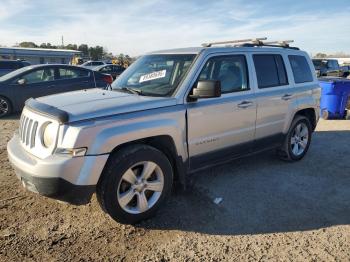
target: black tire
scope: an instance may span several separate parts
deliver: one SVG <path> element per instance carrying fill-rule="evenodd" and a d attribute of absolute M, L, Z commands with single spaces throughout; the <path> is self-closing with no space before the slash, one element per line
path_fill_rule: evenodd
<path fill-rule="evenodd" d="M 11 101 L 5 97 L 0 96 L 0 118 L 7 116 L 11 114 L 13 109 L 12 106 Z"/>
<path fill-rule="evenodd" d="M 291 162 L 300 160 L 304 157 L 308 150 L 310 145 L 312 134 L 312 126 L 309 119 L 305 116 L 297 115 L 294 119 L 286 136 L 285 137 L 283 144 L 279 150 L 278 149 L 278 153 L 281 159 L 287 161 L 291 161 Z M 292 146 L 291 139 L 293 135 L 296 128 L 301 122 L 306 127 L 307 127 L 308 140 L 303 152 L 300 154 L 295 154 L 292 149 Z"/>
<path fill-rule="evenodd" d="M 162 152 L 155 148 L 147 145 L 137 144 L 139 145 L 131 145 L 116 152 L 111 155 L 106 165 L 96 188 L 97 198 L 102 208 L 106 212 L 116 221 L 125 224 L 134 224 L 153 216 L 169 195 L 171 191 L 173 180 L 173 170 L 171 164 L 166 156 Z M 119 203 L 118 198 L 121 183 L 126 183 L 122 179 L 123 175 L 134 165 L 144 161 L 149 161 L 155 163 L 161 169 L 163 176 L 163 188 L 159 198 L 151 208 L 144 212 L 137 214 L 132 214 L 124 210 Z M 139 201 L 136 196 L 135 202 Z"/>

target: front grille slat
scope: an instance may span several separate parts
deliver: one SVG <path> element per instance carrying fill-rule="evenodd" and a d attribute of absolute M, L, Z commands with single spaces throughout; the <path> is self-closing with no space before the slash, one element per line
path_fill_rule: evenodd
<path fill-rule="evenodd" d="M 32 128 L 33 121 L 34 120 L 30 119 L 28 124 L 26 133 L 25 142 L 26 145 L 29 145 L 30 140 L 31 136 Z"/>
<path fill-rule="evenodd" d="M 21 132 L 23 117 L 23 116 L 22 114 L 20 118 L 18 131 L 19 133 L 19 137 L 21 137 Z"/>
<path fill-rule="evenodd" d="M 38 124 L 37 120 L 36 122 L 35 120 L 33 127 L 31 135 L 30 144 L 30 148 L 33 148 L 35 145 L 35 140 Z"/>
<path fill-rule="evenodd" d="M 23 130 L 24 117 L 22 114 L 19 127 L 19 137 L 22 138 Z"/>
<path fill-rule="evenodd" d="M 24 117 L 24 124 L 22 132 L 22 142 L 25 143 L 26 132 L 27 128 L 28 120 L 30 120 L 26 117 Z"/>

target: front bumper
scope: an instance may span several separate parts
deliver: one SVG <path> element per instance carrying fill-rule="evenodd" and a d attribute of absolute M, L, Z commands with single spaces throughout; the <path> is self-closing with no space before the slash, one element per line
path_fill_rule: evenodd
<path fill-rule="evenodd" d="M 21 181 L 23 186 L 30 191 L 49 197 L 74 204 L 85 204 L 89 202 L 94 191 L 100 175 L 109 155 L 88 156 L 80 157 L 74 157 L 59 155 L 53 155 L 44 159 L 40 159 L 32 155 L 23 149 L 16 133 L 13 138 L 9 141 L 7 146 L 8 156 L 17 176 Z"/>

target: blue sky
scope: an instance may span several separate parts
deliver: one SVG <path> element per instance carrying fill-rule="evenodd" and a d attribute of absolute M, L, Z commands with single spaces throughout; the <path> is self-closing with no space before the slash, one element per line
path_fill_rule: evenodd
<path fill-rule="evenodd" d="M 312 0 L 291 0 L 287 1 L 267 0 L 263 1 L 253 0 L 196 1 L 126 0 L 115 1 L 79 0 L 42 1 L 10 0 L 0 0 L 0 45 L 10 46 L 22 41 L 32 41 L 39 44 L 45 42 L 59 45 L 63 34 L 65 44 L 72 43 L 86 43 L 90 45 L 101 45 L 111 52 L 138 55 L 152 50 L 191 46 L 197 46 L 204 42 L 216 40 L 225 40 L 266 36 L 272 40 L 295 39 L 295 45 L 313 54 L 320 52 L 332 53 L 340 51 L 350 53 L 350 5 L 349 0 L 320 1 Z"/>

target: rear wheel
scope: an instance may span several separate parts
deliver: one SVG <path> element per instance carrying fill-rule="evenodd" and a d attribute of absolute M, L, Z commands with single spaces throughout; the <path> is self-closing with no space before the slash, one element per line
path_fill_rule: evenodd
<path fill-rule="evenodd" d="M 122 223 L 133 224 L 153 216 L 157 210 L 162 204 L 171 191 L 173 176 L 172 168 L 170 162 L 164 154 L 155 148 L 145 145 L 134 145 L 121 150 L 111 156 L 97 186 L 97 196 L 100 204 L 105 211 L 115 220 Z"/>
<path fill-rule="evenodd" d="M 307 152 L 310 145 L 312 133 L 312 129 L 311 124 L 308 118 L 304 116 L 296 116 L 292 123 L 288 133 L 283 144 L 279 151 L 279 156 L 280 154 L 281 159 L 289 161 L 296 161 L 300 160 L 304 157 Z"/>
<path fill-rule="evenodd" d="M 7 98 L 3 97 L 0 96 L 0 117 L 3 117 L 11 114 L 12 112 L 12 107 L 10 102 Z"/>

